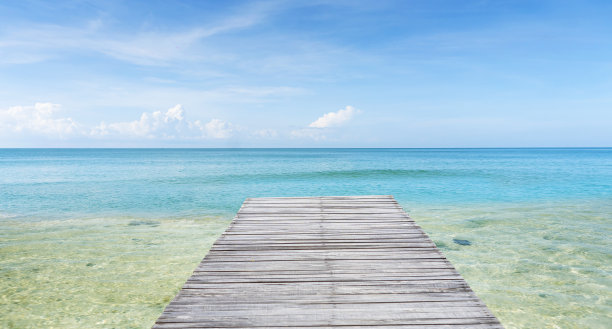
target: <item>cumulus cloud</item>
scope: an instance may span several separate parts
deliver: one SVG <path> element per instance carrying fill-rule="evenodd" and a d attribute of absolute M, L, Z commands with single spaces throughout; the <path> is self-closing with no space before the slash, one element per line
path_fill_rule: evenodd
<path fill-rule="evenodd" d="M 311 123 L 307 127 L 291 131 L 291 138 L 308 138 L 316 141 L 327 140 L 329 132 L 333 134 L 333 130 L 327 129 L 328 128 L 340 126 L 353 118 L 355 114 L 359 113 L 360 111 L 351 106 L 346 106 L 346 107 L 335 112 L 330 112 L 323 115 Z"/>
<path fill-rule="evenodd" d="M 347 106 L 343 109 L 341 109 L 336 112 L 331 112 L 327 113 L 320 117 L 309 125 L 310 128 L 324 128 L 338 126 L 350 120 L 358 111 L 353 106 Z"/>
<path fill-rule="evenodd" d="M 35 106 L 14 106 L 4 110 L 0 110 L 0 129 L 4 132 L 25 133 L 29 134 L 53 136 L 62 138 L 77 132 L 80 126 L 71 118 L 67 117 L 63 118 L 55 116 L 60 109 L 61 105 L 49 103 L 35 103 Z"/>
<path fill-rule="evenodd" d="M 184 111 L 181 105 L 177 105 L 169 109 L 165 112 L 160 111 L 148 112 L 143 112 L 138 120 L 126 122 L 118 122 L 107 124 L 103 122 L 99 125 L 91 130 L 91 135 L 96 136 L 114 135 L 112 134 L 140 137 L 154 138 L 159 137 L 169 139 L 177 137 L 189 125 L 184 119 Z"/>
<path fill-rule="evenodd" d="M 231 137 L 233 134 L 234 129 L 232 124 L 219 119 L 213 119 L 208 122 L 204 124 L 198 120 L 193 123 L 191 127 L 196 127 L 200 131 L 202 136 L 215 139 L 225 139 Z"/>
<path fill-rule="evenodd" d="M 33 106 L 14 106 L 7 109 L 0 109 L 0 135 L 10 135 L 16 138 L 31 136 L 43 136 L 47 138 L 110 139 L 189 140 L 216 139 L 224 139 L 231 138 L 238 129 L 231 123 L 215 118 L 203 122 L 199 120 L 191 121 L 186 118 L 184 108 L 178 104 L 164 111 L 143 112 L 138 119 L 130 121 L 104 122 L 94 126 L 87 126 L 80 124 L 71 118 L 58 116 L 61 106 L 53 103 L 37 103 Z"/>
<path fill-rule="evenodd" d="M 148 112 L 143 112 L 138 120 L 123 122 L 108 123 L 103 122 L 99 125 L 93 128 L 90 133 L 93 136 L 101 136 L 112 135 L 137 137 L 155 139 L 155 138 L 166 139 L 196 139 L 201 138 L 224 139 L 231 137 L 233 132 L 233 125 L 220 119 L 212 119 L 204 124 L 200 120 L 192 121 L 185 119 L 185 115 L 183 107 L 178 104 L 164 112 L 160 111 Z"/>

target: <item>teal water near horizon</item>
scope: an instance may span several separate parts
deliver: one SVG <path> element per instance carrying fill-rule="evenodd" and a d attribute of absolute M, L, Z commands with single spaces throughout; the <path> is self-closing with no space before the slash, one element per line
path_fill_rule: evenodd
<path fill-rule="evenodd" d="M 612 246 L 612 148 L 540 148 L 532 149 L 0 149 L 0 328 L 54 327 L 149 328 L 247 197 L 386 194 L 392 195 L 425 230 L 507 328 L 607 328 L 612 326 Z"/>

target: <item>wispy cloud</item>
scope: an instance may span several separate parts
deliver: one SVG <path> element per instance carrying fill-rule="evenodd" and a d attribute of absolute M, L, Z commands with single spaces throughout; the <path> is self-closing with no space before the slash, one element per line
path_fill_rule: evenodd
<path fill-rule="evenodd" d="M 42 24 L 30 23 L 26 26 L 17 26 L 0 32 L 0 63 L 12 64 L 42 61 L 51 58 L 62 56 L 71 51 L 92 52 L 100 53 L 120 60 L 142 65 L 165 65 L 174 61 L 196 60 L 209 59 L 223 54 L 214 54 L 202 47 L 202 41 L 216 35 L 246 28 L 253 26 L 265 20 L 273 11 L 276 2 L 261 2 L 246 6 L 242 6 L 241 10 L 219 18 L 211 23 L 185 29 L 168 32 L 149 31 L 118 34 L 114 31 L 107 29 L 102 19 L 95 19 L 82 26 L 68 26 L 53 24 Z"/>
<path fill-rule="evenodd" d="M 292 130 L 291 133 L 291 137 L 294 138 L 306 138 L 318 141 L 326 140 L 328 138 L 327 137 L 324 132 L 320 129 L 310 128 L 303 128 L 301 129 Z"/>
<path fill-rule="evenodd" d="M 53 25 L 39 25 L 9 32 L 0 38 L 0 51 L 5 54 L 3 63 L 23 63 L 41 61 L 52 58 L 64 56 L 70 52 L 91 52 L 100 53 L 117 59 L 136 64 L 145 65 L 166 65 L 172 61 L 201 59 L 201 55 L 191 49 L 203 38 L 211 34 L 207 30 L 199 28 L 180 32 L 168 33 L 149 32 L 126 36 L 118 37 L 107 35 L 89 28 L 76 28 Z"/>
<path fill-rule="evenodd" d="M 259 138 L 276 138 L 279 134 L 277 130 L 273 129 L 262 129 L 254 131 L 252 135 Z"/>

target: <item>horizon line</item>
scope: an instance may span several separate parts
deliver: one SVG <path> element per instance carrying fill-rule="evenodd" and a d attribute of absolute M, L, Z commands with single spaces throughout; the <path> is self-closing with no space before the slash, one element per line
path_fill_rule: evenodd
<path fill-rule="evenodd" d="M 89 149 L 93 150 L 98 149 L 123 149 L 127 150 L 132 149 L 186 149 L 198 149 L 237 150 L 260 149 L 286 149 L 284 150 L 293 149 L 610 149 L 612 146 L 531 146 L 527 147 L 519 146 L 514 147 L 0 147 L 0 150 L 25 150 L 46 149 L 50 150 L 55 149 L 82 149 L 84 150 Z"/>

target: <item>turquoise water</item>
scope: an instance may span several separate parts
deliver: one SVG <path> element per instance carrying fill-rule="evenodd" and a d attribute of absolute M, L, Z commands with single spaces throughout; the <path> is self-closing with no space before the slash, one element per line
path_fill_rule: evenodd
<path fill-rule="evenodd" d="M 428 233 L 507 328 L 606 328 L 612 326 L 611 236 L 612 232 L 612 148 L 581 149 L 5 149 L 0 151 L 0 326 L 5 327 L 124 327 L 143 328 L 149 327 L 247 197 L 382 194 L 391 194 Z"/>

